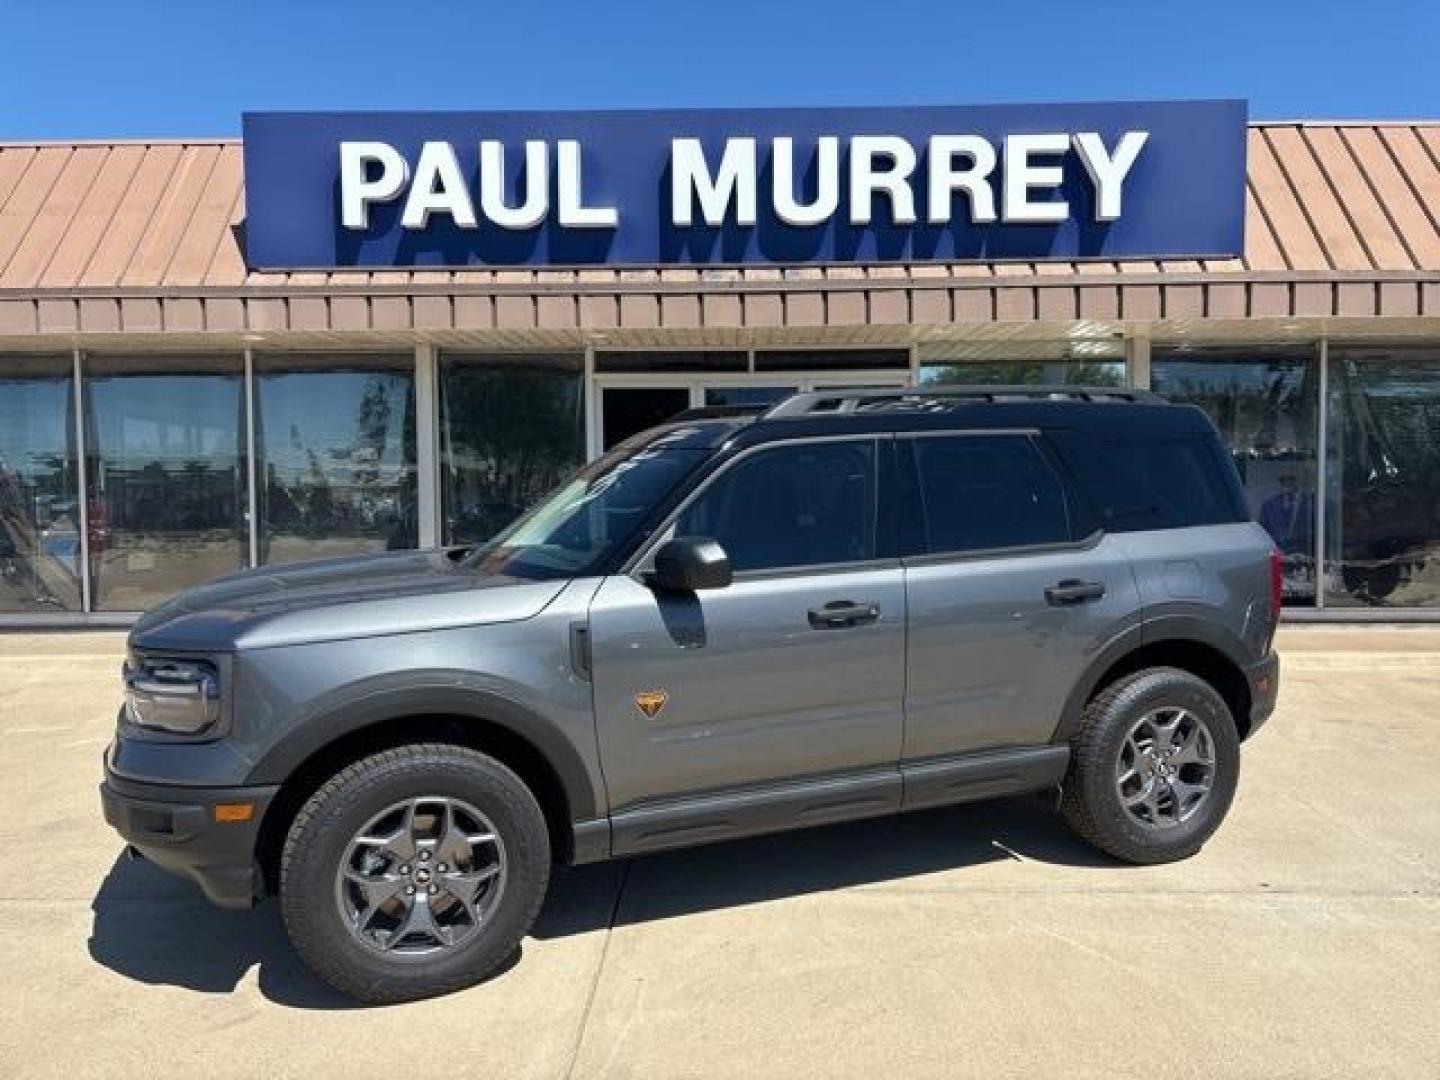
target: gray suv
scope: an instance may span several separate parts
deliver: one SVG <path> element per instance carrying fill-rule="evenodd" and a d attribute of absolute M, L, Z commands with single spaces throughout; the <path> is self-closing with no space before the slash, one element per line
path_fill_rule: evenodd
<path fill-rule="evenodd" d="M 1194 854 L 1222 822 L 1237 788 L 1240 743 L 1272 713 L 1279 674 L 1271 645 L 1279 608 L 1280 562 L 1266 533 L 1250 519 L 1233 466 L 1205 414 L 1140 391 L 1037 387 L 942 391 L 839 391 L 797 395 L 764 412 L 697 411 L 632 439 L 592 464 L 486 545 L 265 568 L 214 581 L 148 612 L 130 634 L 123 705 L 101 788 L 105 817 L 144 858 L 194 880 L 217 905 L 240 908 L 276 892 L 292 942 L 320 977 L 358 1000 L 383 1003 L 432 995 L 480 981 L 511 957 L 541 908 L 553 862 L 572 864 L 1020 792 L 1058 789 L 1061 812 L 1082 837 L 1119 860 L 1152 864 Z"/>

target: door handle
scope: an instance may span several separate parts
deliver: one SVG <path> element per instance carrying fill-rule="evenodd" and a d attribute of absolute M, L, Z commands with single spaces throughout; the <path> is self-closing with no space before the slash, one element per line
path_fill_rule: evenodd
<path fill-rule="evenodd" d="M 1097 582 L 1087 582 L 1076 579 L 1065 579 L 1045 589 L 1046 602 L 1054 606 L 1062 606 L 1101 599 L 1105 593 L 1105 585 Z"/>
<path fill-rule="evenodd" d="M 871 602 L 836 601 L 827 604 L 820 608 L 811 608 L 808 613 L 809 622 L 815 629 L 838 629 L 876 622 L 882 613 L 878 604 Z"/>

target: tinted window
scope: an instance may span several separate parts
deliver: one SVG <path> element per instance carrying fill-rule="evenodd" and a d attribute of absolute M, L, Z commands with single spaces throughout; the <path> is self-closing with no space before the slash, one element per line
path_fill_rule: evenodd
<path fill-rule="evenodd" d="M 873 441 L 791 445 L 762 451 L 726 470 L 683 514 L 674 533 L 714 537 L 725 549 L 736 572 L 860 561 L 875 557 L 875 458 Z"/>
<path fill-rule="evenodd" d="M 1100 492 L 1107 528 L 1118 531 L 1173 528 L 1230 522 L 1241 520 L 1224 470 L 1229 465 L 1208 439 L 1198 437 L 1162 439 L 1118 439 L 1102 441 Z"/>
<path fill-rule="evenodd" d="M 925 550 L 933 553 L 957 552 L 1063 542 L 1071 538 L 1065 498 L 1059 481 L 1034 444 L 1027 438 L 1015 436 L 967 436 L 948 438 L 920 438 L 912 441 L 920 486 Z"/>

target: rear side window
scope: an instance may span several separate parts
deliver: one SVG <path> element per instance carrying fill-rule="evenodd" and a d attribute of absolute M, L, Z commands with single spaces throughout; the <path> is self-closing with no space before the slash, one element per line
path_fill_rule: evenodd
<path fill-rule="evenodd" d="M 720 542 L 737 572 L 865 561 L 875 558 L 876 462 L 873 440 L 786 445 L 758 452 L 719 475 L 680 516 L 675 529 L 676 536 L 708 536 Z"/>
<path fill-rule="evenodd" d="M 1162 439 L 1101 439 L 1101 464 L 1104 471 L 1095 484 L 1108 529 L 1115 531 L 1138 531 L 1225 523 L 1242 520 L 1223 469 L 1228 466 L 1209 441 L 1199 436 Z"/>
<path fill-rule="evenodd" d="M 911 440 L 919 483 L 923 552 L 941 554 L 1066 542 L 1072 538 L 1064 491 L 1059 480 L 1033 441 L 1024 436 L 983 436 L 925 437 Z"/>

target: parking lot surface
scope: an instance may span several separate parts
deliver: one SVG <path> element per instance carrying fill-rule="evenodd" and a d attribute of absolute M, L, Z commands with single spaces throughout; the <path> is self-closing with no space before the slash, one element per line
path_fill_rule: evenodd
<path fill-rule="evenodd" d="M 288 948 L 274 903 L 243 913 L 212 910 L 191 887 L 120 856 L 120 843 L 101 820 L 96 793 L 102 749 L 113 725 L 121 635 L 0 635 L 0 839 L 6 871 L 0 890 L 0 1077 L 392 1077 L 405 1074 L 522 1077 L 1333 1077 L 1440 1076 L 1440 633 L 1431 628 L 1288 628 L 1279 712 L 1245 749 L 1240 793 L 1227 824 L 1199 856 L 1183 864 L 1143 869 L 1120 866 L 1075 841 L 1038 797 L 972 805 L 559 872 L 539 925 L 513 966 L 486 985 L 439 1000 L 381 1009 L 357 1009 L 309 976 Z"/>

